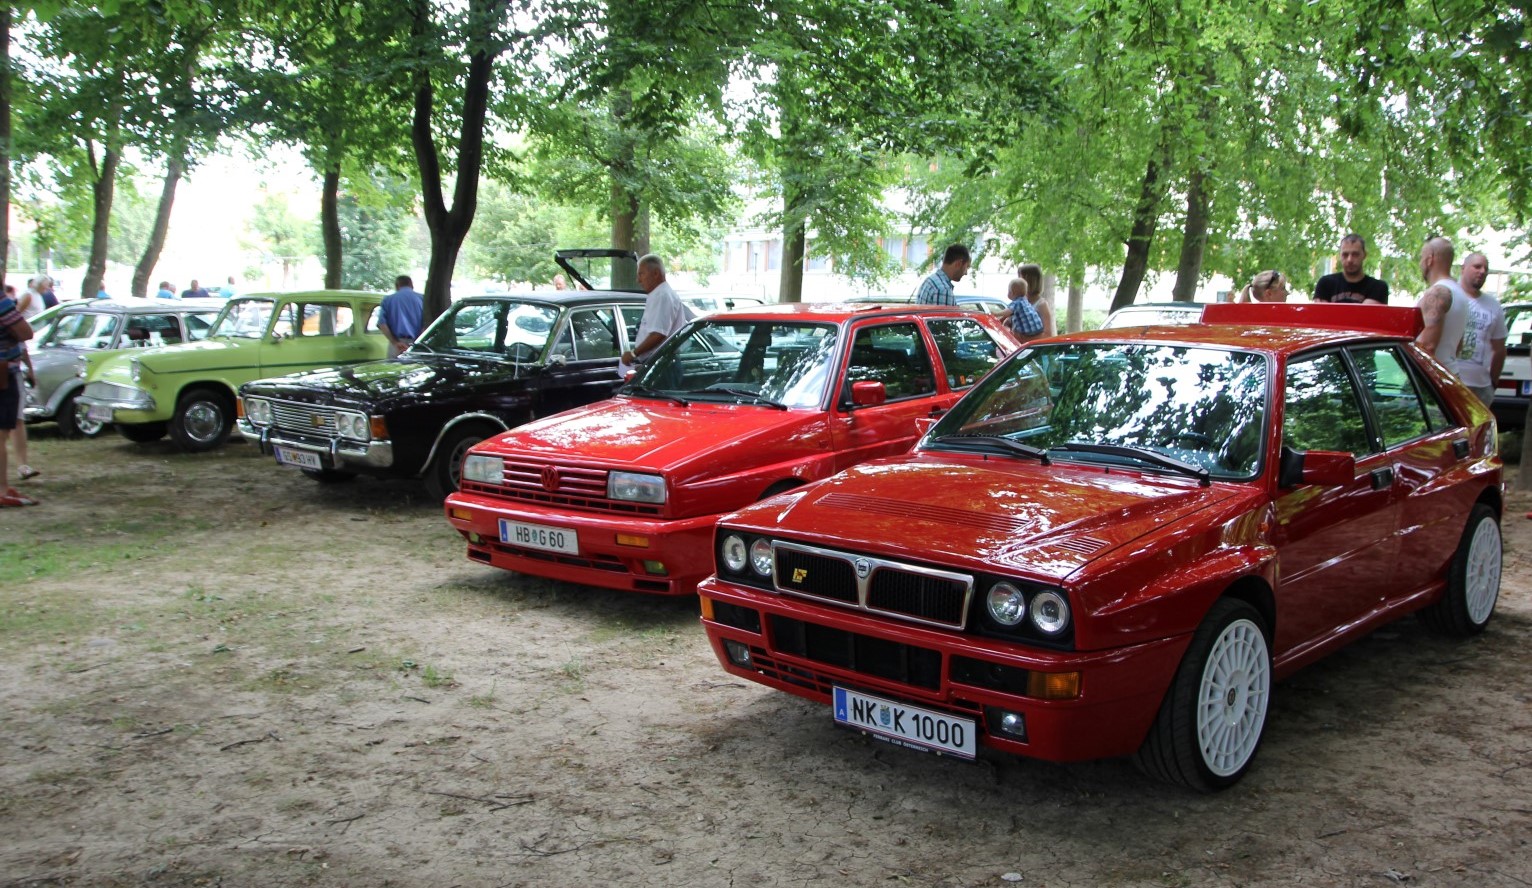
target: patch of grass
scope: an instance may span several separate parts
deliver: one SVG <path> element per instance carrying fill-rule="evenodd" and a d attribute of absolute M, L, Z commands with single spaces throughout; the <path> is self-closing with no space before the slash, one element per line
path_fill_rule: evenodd
<path fill-rule="evenodd" d="M 434 666 L 426 665 L 421 673 L 422 683 L 429 688 L 437 688 L 447 686 L 452 686 L 455 682 L 451 674 L 438 671 Z"/>
<path fill-rule="evenodd" d="M 495 693 L 497 682 L 492 682 L 492 686 L 486 694 L 468 696 L 467 701 L 468 705 L 475 708 L 491 708 L 498 700 Z"/>
<path fill-rule="evenodd" d="M 129 716 L 117 716 L 112 719 L 111 725 L 113 729 L 123 733 L 135 731 L 138 726 L 138 722 L 136 718 Z"/>
<path fill-rule="evenodd" d="M 573 694 L 583 692 L 585 688 L 586 669 L 582 660 L 577 657 L 566 662 L 559 667 L 559 673 L 563 678 L 559 688 L 566 693 Z"/>

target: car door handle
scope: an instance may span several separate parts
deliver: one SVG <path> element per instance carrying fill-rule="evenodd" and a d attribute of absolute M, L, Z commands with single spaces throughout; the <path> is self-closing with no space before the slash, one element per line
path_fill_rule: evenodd
<path fill-rule="evenodd" d="M 944 416 L 949 409 L 948 407 L 938 405 L 932 407 L 927 416 L 933 418 L 938 418 Z"/>
<path fill-rule="evenodd" d="M 1465 439 L 1460 439 L 1453 440 L 1453 448 L 1454 454 L 1457 459 L 1465 459 L 1469 456 L 1470 450 L 1469 442 Z"/>
<path fill-rule="evenodd" d="M 1370 472 L 1372 490 L 1379 490 L 1386 489 L 1392 485 L 1394 476 L 1393 469 L 1389 467 L 1375 469 Z"/>

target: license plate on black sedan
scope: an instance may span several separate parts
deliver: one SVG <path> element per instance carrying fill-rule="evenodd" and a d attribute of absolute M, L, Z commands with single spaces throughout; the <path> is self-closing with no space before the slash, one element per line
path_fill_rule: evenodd
<path fill-rule="evenodd" d="M 280 464 L 316 470 L 323 470 L 323 465 L 319 455 L 311 452 L 275 445 L 274 450 L 276 461 Z"/>
<path fill-rule="evenodd" d="M 936 752 L 971 760 L 976 757 L 976 725 L 973 720 L 955 717 L 940 712 L 865 694 L 837 686 L 833 688 L 833 715 L 836 723 L 864 731 L 894 744 L 919 750 Z"/>

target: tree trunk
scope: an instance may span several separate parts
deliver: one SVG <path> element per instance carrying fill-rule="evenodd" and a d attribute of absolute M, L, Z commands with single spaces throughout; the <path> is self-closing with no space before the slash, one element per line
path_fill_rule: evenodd
<path fill-rule="evenodd" d="M 340 289 L 342 285 L 342 257 L 343 251 L 338 213 L 338 194 L 340 175 L 340 168 L 338 162 L 324 171 L 321 207 L 321 226 L 325 258 L 324 288 L 329 289 Z"/>
<path fill-rule="evenodd" d="M 1161 155 L 1157 153 L 1148 163 L 1135 210 L 1121 277 L 1111 305 L 1113 311 L 1134 302 L 1147 272 L 1149 253 L 1157 226 L 1160 195 L 1159 181 L 1162 171 Z"/>
<path fill-rule="evenodd" d="M 423 325 L 427 325 L 450 306 L 452 277 L 458 253 L 476 214 L 478 183 L 483 161 L 483 144 L 490 78 L 501 45 L 494 42 L 506 0 L 469 0 L 469 18 L 484 24 L 484 30 L 472 40 L 464 92 L 461 128 L 457 148 L 457 170 L 452 207 L 447 209 L 442 192 L 441 165 L 432 133 L 433 91 L 430 68 L 422 60 L 415 86 L 411 139 L 421 177 L 424 214 L 431 236 L 432 252 L 423 294 Z M 423 47 L 427 43 L 432 4 L 427 0 L 414 0 L 412 35 Z"/>
<path fill-rule="evenodd" d="M 4 286 L 5 273 L 9 265 L 10 244 L 9 237 L 9 201 L 11 189 L 11 150 L 12 146 L 11 115 L 12 92 L 11 81 L 11 59 L 9 49 L 12 18 L 11 4 L 7 3 L 0 10 L 0 258 L 0 289 Z"/>
<path fill-rule="evenodd" d="M 130 287 L 131 295 L 138 298 L 146 298 L 149 281 L 163 249 L 166 238 L 178 183 L 184 173 L 184 163 L 179 150 L 167 158 L 167 169 L 156 214 L 145 249 L 135 268 Z"/>
<path fill-rule="evenodd" d="M 1071 276 L 1068 288 L 1066 322 L 1066 332 L 1076 332 L 1082 329 L 1084 289 L 1078 276 Z"/>
<path fill-rule="evenodd" d="M 1191 173 L 1188 185 L 1186 221 L 1183 230 L 1183 239 L 1176 280 L 1173 290 L 1172 300 L 1189 302 L 1194 301 L 1202 267 L 1208 235 L 1209 211 L 1209 200 L 1205 173 L 1199 169 Z"/>
<path fill-rule="evenodd" d="M 778 301 L 784 303 L 797 303 L 802 301 L 804 262 L 806 251 L 806 220 L 797 206 L 795 193 L 784 194 L 784 229 L 782 265 L 778 297 Z"/>
<path fill-rule="evenodd" d="M 92 184 L 92 206 L 93 210 L 91 250 L 81 288 L 81 299 L 92 299 L 99 292 L 104 277 L 109 241 L 109 223 L 114 194 L 115 178 L 120 162 L 120 154 L 117 149 L 109 145 L 104 149 L 101 166 L 97 177 Z"/>
<path fill-rule="evenodd" d="M 614 175 L 611 186 L 611 245 L 613 249 L 632 250 L 642 256 L 648 252 L 649 242 L 646 207 L 637 196 L 628 193 Z M 636 267 L 623 263 L 613 263 L 610 285 L 613 289 L 626 290 L 638 290 Z"/>

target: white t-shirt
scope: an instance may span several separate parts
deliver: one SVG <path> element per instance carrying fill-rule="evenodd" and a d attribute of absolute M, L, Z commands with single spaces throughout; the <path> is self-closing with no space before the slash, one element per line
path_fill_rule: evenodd
<path fill-rule="evenodd" d="M 1490 372 L 1493 359 L 1492 340 L 1505 340 L 1508 334 L 1502 307 L 1496 297 L 1482 293 L 1476 297 L 1464 294 L 1463 298 L 1469 310 L 1460 344 L 1454 359 L 1449 365 L 1467 386 L 1481 388 L 1494 384 Z M 1460 298 L 1455 290 L 1454 299 Z"/>
<path fill-rule="evenodd" d="M 39 292 L 29 289 L 19 294 L 16 298 L 18 309 L 24 317 L 29 321 L 45 308 L 43 297 Z"/>
<path fill-rule="evenodd" d="M 1454 365 L 1462 340 L 1469 313 L 1467 304 L 1470 300 L 1454 279 L 1444 278 L 1429 286 L 1440 285 L 1448 290 L 1451 295 L 1451 303 L 1448 311 L 1442 321 L 1442 332 L 1433 356 L 1447 368 L 1455 370 Z M 1420 306 L 1421 299 L 1417 299 L 1416 308 Z"/>
<path fill-rule="evenodd" d="M 662 282 L 647 296 L 642 317 L 634 339 L 629 348 L 635 349 L 653 332 L 659 332 L 667 339 L 692 319 L 692 314 L 666 280 Z M 618 369 L 619 378 L 624 377 L 633 369 L 632 365 L 621 364 Z M 637 357 L 644 359 L 653 357 L 653 349 Z"/>

